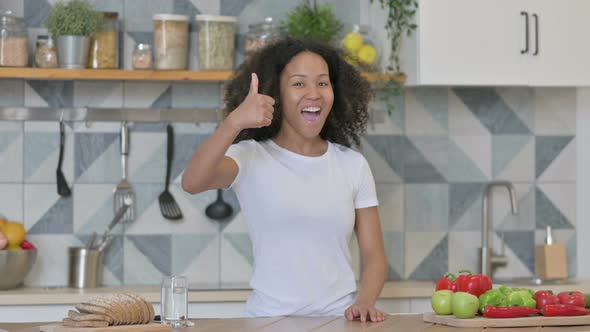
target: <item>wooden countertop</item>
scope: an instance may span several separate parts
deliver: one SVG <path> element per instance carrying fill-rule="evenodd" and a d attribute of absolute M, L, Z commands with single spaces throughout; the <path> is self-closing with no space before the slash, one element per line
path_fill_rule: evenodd
<path fill-rule="evenodd" d="M 421 314 L 395 314 L 388 316 L 384 322 L 378 323 L 363 323 L 356 321 L 351 322 L 341 317 L 280 317 L 256 318 L 210 319 L 194 320 L 196 326 L 189 328 L 177 328 L 172 331 L 203 332 L 251 331 L 276 332 L 289 332 L 293 331 L 302 332 L 306 331 L 321 332 L 352 332 L 369 330 L 373 332 L 390 331 L 419 332 L 425 331 L 432 332 L 450 332 L 454 331 L 475 332 L 483 331 L 483 328 L 456 328 L 423 322 Z M 542 327 L 518 328 L 518 332 L 541 332 L 590 331 L 590 325 L 584 326 L 552 327 Z M 17 332 L 39 332 L 39 327 L 46 323 L 24 323 L 14 324 L 0 323 L 0 329 Z M 486 328 L 484 332 L 507 332 L 508 328 Z"/>
<path fill-rule="evenodd" d="M 117 287 L 105 287 L 90 289 L 78 289 L 63 287 L 37 288 L 29 288 L 27 287 L 10 290 L 0 291 L 0 306 L 7 305 L 42 305 L 65 304 L 74 304 L 98 295 L 119 292 L 132 292 L 141 294 L 149 301 L 156 303 L 160 303 L 161 290 L 159 286 L 121 286 Z M 435 286 L 433 282 L 411 281 L 405 281 L 401 282 L 387 282 L 379 298 L 393 299 L 400 298 L 412 298 L 421 297 L 426 298 L 431 296 Z M 206 289 L 202 290 L 189 290 L 189 302 L 245 302 L 252 291 L 249 289 Z"/>
<path fill-rule="evenodd" d="M 160 286 L 133 286 L 104 287 L 92 289 L 78 289 L 63 287 L 37 288 L 24 287 L 11 290 L 0 291 L 0 306 L 17 305 L 42 305 L 65 304 L 74 304 L 98 295 L 126 291 L 140 294 L 153 303 L 160 303 Z M 386 282 L 379 299 L 388 299 L 430 298 L 435 288 L 435 283 L 427 281 L 399 281 L 399 282 Z M 213 302 L 245 302 L 252 291 L 246 288 L 216 289 L 209 287 L 211 289 L 194 289 L 189 291 L 189 302 L 198 302 L 202 303 Z M 534 290 L 549 289 L 555 292 L 578 290 L 584 293 L 590 293 L 590 281 L 584 280 L 572 280 L 570 284 L 535 286 L 506 284 L 512 287 L 526 287 Z"/>

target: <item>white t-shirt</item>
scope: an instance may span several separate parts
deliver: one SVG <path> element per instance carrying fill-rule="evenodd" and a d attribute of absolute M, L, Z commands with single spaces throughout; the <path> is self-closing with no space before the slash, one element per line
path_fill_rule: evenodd
<path fill-rule="evenodd" d="M 261 142 L 245 140 L 231 146 L 225 154 L 235 160 L 239 168 L 238 174 L 231 187 L 237 195 L 253 246 L 254 268 L 250 284 L 253 290 L 246 307 L 246 316 L 276 316 L 289 315 L 328 316 L 341 315 L 356 300 L 356 286 L 349 246 L 355 222 L 355 209 L 370 207 L 378 205 L 373 177 L 366 159 L 358 152 L 338 144 L 328 142 L 328 149 L 323 155 L 316 157 L 303 156 L 282 148 L 271 140 Z"/>

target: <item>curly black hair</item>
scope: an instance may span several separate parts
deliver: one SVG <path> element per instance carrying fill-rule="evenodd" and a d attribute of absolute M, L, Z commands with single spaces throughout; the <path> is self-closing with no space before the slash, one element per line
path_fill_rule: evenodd
<path fill-rule="evenodd" d="M 259 93 L 270 96 L 275 99 L 275 110 L 272 123 L 268 127 L 245 129 L 239 134 L 235 142 L 250 139 L 261 141 L 275 137 L 278 133 L 281 125 L 280 76 L 282 72 L 291 59 L 300 53 L 307 51 L 320 55 L 328 65 L 330 79 L 334 94 L 334 101 L 332 109 L 320 133 L 322 139 L 350 147 L 352 142 L 360 145 L 360 136 L 365 133 L 368 119 L 368 104 L 374 95 L 370 85 L 353 66 L 347 63 L 341 53 L 333 47 L 310 40 L 301 40 L 288 37 L 279 40 L 261 49 L 252 55 L 243 63 L 239 67 L 226 88 L 225 99 L 225 110 L 226 114 L 237 108 L 248 94 L 251 80 L 251 73 L 257 73 L 259 80 Z"/>

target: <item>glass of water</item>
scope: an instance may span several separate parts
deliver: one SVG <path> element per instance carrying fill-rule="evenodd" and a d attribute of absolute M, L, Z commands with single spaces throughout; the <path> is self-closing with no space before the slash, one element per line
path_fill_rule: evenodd
<path fill-rule="evenodd" d="M 161 320 L 162 324 L 171 325 L 175 327 L 182 327 L 193 326 L 194 324 L 188 320 L 188 286 L 186 277 L 180 276 L 171 276 L 169 277 L 164 277 L 162 282 L 161 299 Z"/>

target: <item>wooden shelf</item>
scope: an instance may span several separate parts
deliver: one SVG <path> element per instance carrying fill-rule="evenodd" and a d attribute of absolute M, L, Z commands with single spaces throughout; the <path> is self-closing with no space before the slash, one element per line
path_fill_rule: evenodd
<path fill-rule="evenodd" d="M 398 73 L 388 73 L 364 72 L 363 71 L 362 76 L 370 82 L 384 81 L 391 80 L 395 81 L 399 83 L 405 83 L 406 79 L 406 76 L 402 74 Z"/>
<path fill-rule="evenodd" d="M 206 82 L 220 82 L 229 80 L 233 76 L 233 71 L 196 71 L 184 70 L 180 71 L 166 70 L 159 71 L 151 70 L 131 70 L 109 69 L 68 69 L 54 68 L 50 69 L 44 68 L 0 68 L 0 79 L 11 79 L 48 80 L 115 80 L 138 81 L 183 81 Z M 371 82 L 382 80 L 388 80 L 392 79 L 401 82 L 405 81 L 405 76 L 398 74 L 372 73 L 362 73 L 363 77 Z"/>
<path fill-rule="evenodd" d="M 224 81 L 231 79 L 232 71 L 187 71 L 165 70 L 167 71 L 141 70 L 99 69 L 62 69 L 54 68 L 50 69 L 46 68 L 0 68 L 0 78 L 30 79 L 43 80 L 115 80 L 148 81 Z"/>

